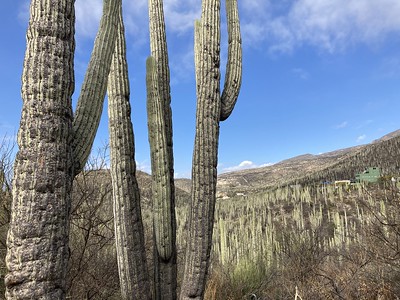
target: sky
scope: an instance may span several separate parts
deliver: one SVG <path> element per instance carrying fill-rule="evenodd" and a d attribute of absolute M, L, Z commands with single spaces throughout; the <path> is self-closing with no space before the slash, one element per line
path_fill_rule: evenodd
<path fill-rule="evenodd" d="M 218 173 L 269 165 L 302 154 L 318 154 L 367 143 L 400 128 L 400 0 L 238 0 L 243 44 L 243 81 L 238 101 L 232 115 L 221 124 Z M 171 88 L 174 136 L 175 177 L 190 177 L 195 128 L 195 92 L 193 46 L 193 24 L 200 16 L 201 0 L 164 0 L 164 4 L 171 76 Z M 1 90 L 0 135 L 14 140 L 18 128 L 22 103 L 20 92 L 22 67 L 25 48 L 25 37 L 29 16 L 29 1 L 3 0 L 0 16 L 0 84 Z M 145 61 L 149 53 L 147 0 L 123 1 L 131 91 L 132 119 L 135 133 L 136 159 L 139 169 L 150 172 L 150 165 L 146 112 Z M 92 48 L 102 10 L 102 0 L 76 0 L 76 42 L 75 65 L 76 86 L 73 98 L 75 105 Z M 106 145 L 108 138 L 106 105 L 94 146 L 94 151 Z M 225 69 L 227 48 L 226 25 L 222 23 L 221 63 L 222 85 Z"/>

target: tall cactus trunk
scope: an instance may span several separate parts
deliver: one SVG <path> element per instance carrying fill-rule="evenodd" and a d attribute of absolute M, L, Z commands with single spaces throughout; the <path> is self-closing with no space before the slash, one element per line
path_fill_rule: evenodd
<path fill-rule="evenodd" d="M 131 115 L 129 81 L 126 57 L 126 48 L 122 15 L 122 8 L 120 8 L 118 27 L 118 33 L 115 50 L 108 81 L 108 103 L 110 146 L 111 172 L 113 191 L 113 203 L 117 258 L 122 299 L 126 300 L 141 299 L 152 299 L 148 275 L 144 237 L 144 232 L 141 214 L 140 196 L 136 176 L 136 171 L 133 127 L 131 121 Z"/>
<path fill-rule="evenodd" d="M 12 214 L 7 243 L 7 254 L 6 299 L 66 299 L 66 275 L 69 252 L 68 247 L 70 196 L 73 179 L 85 163 L 87 158 L 74 156 L 74 148 L 82 148 L 84 143 L 92 145 L 95 133 L 83 136 L 73 131 L 73 122 L 79 126 L 82 121 L 93 131 L 97 130 L 96 114 L 102 114 L 98 110 L 94 113 L 83 112 L 78 120 L 73 120 L 71 99 L 74 88 L 73 58 L 75 49 L 74 34 L 75 20 L 73 0 L 61 0 L 57 2 L 46 0 L 31 0 L 31 13 L 27 35 L 27 43 L 22 80 L 22 90 L 23 106 L 18 139 L 19 148 L 14 167 L 14 176 Z M 115 19 L 118 5 L 117 1 L 105 0 L 102 19 L 98 35 L 94 47 L 105 51 L 93 51 L 89 78 L 98 71 L 101 76 L 107 78 L 111 57 L 107 59 L 108 48 L 114 49 L 115 33 Z M 91 108 L 92 102 L 103 103 L 106 81 L 100 84 L 84 88 L 78 106 Z M 96 97 L 88 97 L 94 93 Z"/>
<path fill-rule="evenodd" d="M 73 142 L 72 142 L 74 157 L 74 175 L 77 175 L 84 167 L 89 156 L 99 124 L 103 108 L 105 95 L 107 90 L 107 82 L 114 51 L 118 25 L 118 11 L 122 4 L 122 0 L 103 0 L 103 15 L 101 20 L 99 29 L 91 56 L 81 89 L 73 122 Z"/>
<path fill-rule="evenodd" d="M 31 15 L 27 35 L 27 43 L 22 80 L 23 109 L 18 137 L 19 151 L 15 160 L 14 171 L 12 214 L 8 238 L 7 266 L 9 271 L 5 278 L 7 299 L 65 299 L 65 280 L 68 258 L 68 239 L 72 161 L 70 141 L 72 129 L 72 113 L 71 98 L 74 87 L 73 56 L 74 52 L 74 10 L 72 1 L 60 1 L 55 4 L 50 1 L 34 0 L 31 4 Z M 57 6 L 53 9 L 47 9 L 51 5 Z"/>
<path fill-rule="evenodd" d="M 185 272 L 181 290 L 180 299 L 203 299 L 210 260 L 216 196 L 219 129 L 219 122 L 228 118 L 237 100 L 241 82 L 241 45 L 238 14 L 237 9 L 237 0 L 226 0 L 229 44 L 227 74 L 223 93 L 221 98 L 220 89 L 220 0 L 203 0 L 201 21 L 197 21 L 195 27 L 195 54 L 197 97 L 196 131 L 192 170 L 192 197 L 189 220 L 190 231 L 186 249 Z"/>
<path fill-rule="evenodd" d="M 212 241 L 212 232 L 214 217 L 217 174 L 217 157 L 219 133 L 219 123 L 221 106 L 220 95 L 220 1 L 216 0 L 203 0 L 201 22 L 195 23 L 201 26 L 201 30 L 196 30 L 200 35 L 195 37 L 197 91 L 196 131 L 192 167 L 192 197 L 189 220 L 189 236 L 187 241 L 184 279 L 182 284 L 181 299 L 203 299 Z"/>
<path fill-rule="evenodd" d="M 167 144 L 167 127 L 165 123 L 165 112 L 163 103 L 159 91 L 157 66 L 154 57 L 149 57 L 146 64 L 147 74 L 146 85 L 147 83 L 147 102 L 148 122 L 149 140 L 151 152 L 152 180 L 153 227 L 154 235 L 154 279 L 155 299 L 176 299 L 176 277 L 177 273 L 176 260 L 176 233 L 175 204 L 173 196 L 173 185 L 171 185 L 171 168 Z"/>
<path fill-rule="evenodd" d="M 148 101 L 147 105 L 148 115 L 149 139 L 151 151 L 152 171 L 153 226 L 154 230 L 154 265 L 155 299 L 176 299 L 177 279 L 177 268 L 175 202 L 172 131 L 172 114 L 170 106 L 171 99 L 170 94 L 170 78 L 163 6 L 162 0 L 149 0 L 150 45 L 152 57 L 147 60 L 147 79 Z"/>

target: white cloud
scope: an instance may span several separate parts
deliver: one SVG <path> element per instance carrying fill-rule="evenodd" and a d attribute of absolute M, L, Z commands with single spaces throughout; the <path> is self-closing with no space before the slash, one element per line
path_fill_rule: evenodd
<path fill-rule="evenodd" d="M 365 140 L 366 139 L 366 135 L 364 134 L 360 136 L 357 138 L 357 143 L 359 143 Z"/>
<path fill-rule="evenodd" d="M 191 177 L 191 173 L 189 172 L 175 172 L 174 174 L 174 178 L 186 178 L 190 179 Z"/>
<path fill-rule="evenodd" d="M 372 45 L 378 44 L 392 33 L 400 34 L 400 1 L 396 0 L 298 0 L 284 1 L 284 4 L 264 0 L 266 4 L 262 5 L 260 0 L 247 0 L 241 5 L 244 40 L 251 45 L 268 41 L 270 51 L 291 52 L 296 48 L 305 44 L 330 52 L 340 52 L 357 43 Z M 251 4 L 249 9 L 244 8 L 246 4 Z"/>
<path fill-rule="evenodd" d="M 29 12 L 30 6 L 30 1 L 28 0 L 24 0 L 19 6 L 18 16 L 18 20 L 22 23 L 24 24 L 28 24 L 29 19 L 29 15 L 30 11 Z"/>
<path fill-rule="evenodd" d="M 151 166 L 148 161 L 144 161 L 140 162 L 136 161 L 136 166 L 137 170 L 139 170 L 145 172 L 149 174 L 151 174 Z"/>
<path fill-rule="evenodd" d="M 239 164 L 240 165 L 230 167 L 226 167 L 222 169 L 221 173 L 236 171 L 248 169 L 265 167 L 267 166 L 274 165 L 271 163 L 267 163 L 259 165 L 258 165 L 251 161 L 247 160 L 243 161 Z"/>
<path fill-rule="evenodd" d="M 94 37 L 98 29 L 99 24 L 102 13 L 102 6 L 103 8 L 102 0 L 75 0 L 75 6 L 76 26 L 75 24 L 77 38 L 82 38 Z"/>
<path fill-rule="evenodd" d="M 282 0 L 278 1 L 266 0 L 240 0 L 239 5 L 239 12 L 241 19 L 241 27 L 244 45 L 255 47 L 268 47 L 269 52 L 290 52 L 303 45 L 309 45 L 328 52 L 339 52 L 359 43 L 374 45 L 378 44 L 388 37 L 391 33 L 400 34 L 400 1 L 396 0 Z M 164 5 L 165 17 L 167 28 L 167 35 L 192 33 L 194 20 L 200 18 L 201 8 L 201 1 L 195 0 L 165 0 Z M 129 36 L 134 38 L 130 39 L 131 43 L 143 45 L 148 39 L 148 12 L 146 0 L 124 2 L 124 15 L 126 31 Z M 102 0 L 76 0 L 76 30 L 77 38 L 94 38 L 97 30 L 102 11 Z M 29 13 L 29 1 L 25 0 L 21 4 L 18 18 L 26 23 Z M 192 44 L 192 39 L 187 39 L 188 43 Z"/>
<path fill-rule="evenodd" d="M 335 126 L 334 128 L 339 129 L 340 129 L 344 128 L 348 126 L 348 122 L 347 121 L 343 121 L 343 122 Z"/>
<path fill-rule="evenodd" d="M 364 121 L 357 126 L 356 129 L 360 129 L 368 126 L 374 122 L 373 120 L 366 120 Z M 372 102 L 370 105 L 374 105 Z"/>
<path fill-rule="evenodd" d="M 196 0 L 188 0 L 184 1 L 180 0 L 168 0 L 164 2 L 165 19 L 167 28 L 179 34 L 185 33 L 189 31 L 193 31 L 194 23 L 195 20 L 200 18 L 201 12 L 201 2 Z"/>
<path fill-rule="evenodd" d="M 303 80 L 305 80 L 309 79 L 309 73 L 305 70 L 301 68 L 295 68 L 290 71 L 297 76 L 299 78 Z"/>

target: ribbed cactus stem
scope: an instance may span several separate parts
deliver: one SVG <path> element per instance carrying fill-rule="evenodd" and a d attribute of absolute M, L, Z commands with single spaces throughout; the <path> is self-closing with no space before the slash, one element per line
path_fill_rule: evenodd
<path fill-rule="evenodd" d="M 66 287 L 66 276 L 69 252 L 68 247 L 70 196 L 72 181 L 72 150 L 69 142 L 72 130 L 72 108 L 71 99 L 74 88 L 74 77 L 73 64 L 75 43 L 74 42 L 74 12 L 73 1 L 32 0 L 30 8 L 30 17 L 27 35 L 27 42 L 22 79 L 22 95 L 23 103 L 20 127 L 18 134 L 19 151 L 16 157 L 14 168 L 12 212 L 7 242 L 7 262 L 8 273 L 5 277 L 6 299 L 37 299 L 52 300 L 65 299 Z"/>
<path fill-rule="evenodd" d="M 154 269 L 154 277 L 155 299 L 176 299 L 177 282 L 176 277 L 177 268 L 176 263 L 176 228 L 175 205 L 175 196 L 173 158 L 172 119 L 170 88 L 170 76 L 163 6 L 163 0 L 148 0 L 149 12 L 150 42 L 151 57 L 147 62 L 148 123 L 149 129 L 149 138 L 152 161 L 152 187 L 153 209 L 153 222 L 155 236 Z"/>
<path fill-rule="evenodd" d="M 163 0 L 149 0 L 149 15 L 150 37 L 150 44 L 151 56 L 154 58 L 157 70 L 158 91 L 163 107 L 163 116 L 165 124 L 166 138 L 168 155 L 168 162 L 171 175 L 170 174 L 171 196 L 171 200 L 174 201 L 175 190 L 174 189 L 173 149 L 172 130 L 172 118 L 170 88 L 170 78 L 169 63 L 167 46 L 165 25 L 163 7 Z"/>
<path fill-rule="evenodd" d="M 165 133 L 165 124 L 163 112 L 163 106 L 159 96 L 158 83 L 157 68 L 153 57 L 148 57 L 146 64 L 146 68 L 147 74 L 146 78 L 147 88 L 147 103 L 148 125 L 149 139 L 151 154 L 152 178 L 152 187 L 153 215 L 155 235 L 156 245 L 158 253 L 163 260 L 169 260 L 172 253 L 172 246 L 171 241 L 173 236 L 171 221 L 171 205 L 170 201 L 171 193 L 167 145 Z"/>
<path fill-rule="evenodd" d="M 120 5 L 119 12 L 118 33 L 108 81 L 108 104 L 111 164 L 110 168 L 113 188 L 113 201 L 115 232 L 115 237 L 120 284 L 122 299 L 152 299 L 149 282 L 144 239 L 144 233 L 141 214 L 140 196 L 136 176 L 136 171 L 133 127 L 131 121 L 130 93 L 128 71 L 126 59 L 126 49 L 122 14 Z"/>
<path fill-rule="evenodd" d="M 195 45 L 195 51 L 199 51 L 199 55 L 196 72 L 197 76 L 197 96 L 196 131 L 192 170 L 192 197 L 190 217 L 190 230 L 186 253 L 185 272 L 181 292 L 181 299 L 202 299 L 204 294 L 207 273 L 212 242 L 212 236 L 216 195 L 217 167 L 217 158 L 219 131 L 220 109 L 221 105 L 220 90 L 220 0 L 203 0 L 202 7 L 200 42 Z"/>
<path fill-rule="evenodd" d="M 222 103 L 220 121 L 224 121 L 229 117 L 235 106 L 240 90 L 242 78 L 242 54 L 241 39 L 239 17 L 237 0 L 226 0 L 226 13 L 228 26 L 228 58 L 226 68 L 225 82 L 221 98 Z"/>
<path fill-rule="evenodd" d="M 196 95 L 198 94 L 198 90 L 199 74 L 200 67 L 201 39 L 201 20 L 196 20 L 194 26 L 194 31 L 195 29 L 194 36 L 194 53 L 195 73 L 196 91 Z"/>
<path fill-rule="evenodd" d="M 107 81 L 111 62 L 115 46 L 115 38 L 117 33 L 118 13 L 118 7 L 121 6 L 121 0 L 103 0 L 103 15 L 101 19 L 98 33 L 95 40 L 94 46 L 81 89 L 73 122 L 73 139 L 72 144 L 74 153 L 75 167 L 74 172 L 76 176 L 83 168 L 89 156 L 101 117 L 105 95 L 107 88 Z"/>
<path fill-rule="evenodd" d="M 165 111 L 162 99 L 159 92 L 159 80 L 156 62 L 153 57 L 148 57 L 146 64 L 147 106 L 149 139 L 151 154 L 152 184 L 153 221 L 154 237 L 154 242 L 155 294 L 155 299 L 176 299 L 176 228 L 175 211 L 171 178 L 170 165 L 165 118 Z"/>

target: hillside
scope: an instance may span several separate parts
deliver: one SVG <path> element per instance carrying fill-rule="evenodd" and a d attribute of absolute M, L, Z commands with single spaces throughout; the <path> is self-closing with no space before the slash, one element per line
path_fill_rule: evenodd
<path fill-rule="evenodd" d="M 400 136 L 400 130 L 396 130 L 369 144 L 342 149 L 318 155 L 307 154 L 288 159 L 267 167 L 245 170 L 222 174 L 219 176 L 218 185 L 218 197 L 224 197 L 242 193 L 248 194 L 279 185 L 284 185 L 297 183 L 304 184 L 311 184 L 329 180 L 329 181 L 354 178 L 356 173 L 359 173 L 369 166 L 380 167 L 383 174 L 399 174 Z"/>
<path fill-rule="evenodd" d="M 299 183 L 302 184 L 310 184 L 319 183 L 322 181 L 331 181 L 343 179 L 353 179 L 355 175 L 370 166 L 380 167 L 384 175 L 391 174 L 399 175 L 400 173 L 400 130 L 397 130 L 382 137 L 369 144 L 342 149 L 318 155 L 306 154 L 287 159 L 273 165 L 269 166 L 221 174 L 218 178 L 217 189 L 217 198 L 229 197 L 239 194 L 251 194 L 277 186 L 281 186 Z M 148 205 L 151 197 L 151 176 L 145 172 L 137 171 L 137 177 L 142 199 L 145 205 Z M 175 179 L 176 194 L 177 196 L 177 205 L 187 202 L 190 198 L 191 180 L 186 178 Z M 105 181 L 110 181 L 109 175 L 108 171 L 100 171 L 105 173 Z"/>

